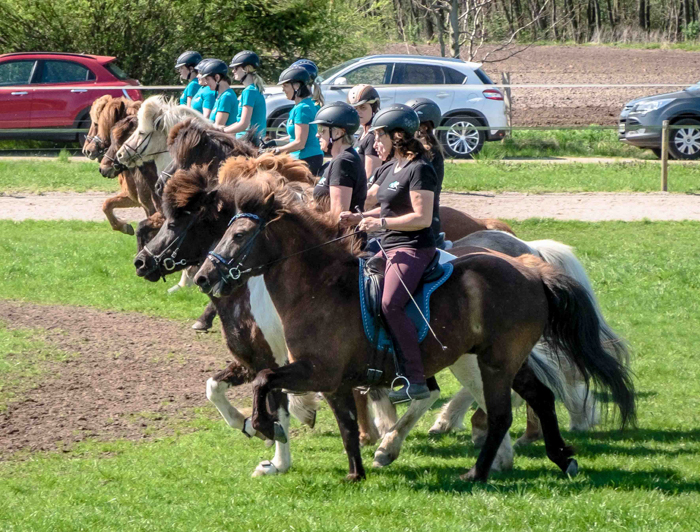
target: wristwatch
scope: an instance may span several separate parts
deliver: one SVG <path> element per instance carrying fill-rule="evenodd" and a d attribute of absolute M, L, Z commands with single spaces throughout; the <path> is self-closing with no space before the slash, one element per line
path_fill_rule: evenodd
<path fill-rule="evenodd" d="M 382 217 L 380 219 L 382 229 L 387 229 L 387 223 L 386 218 Z"/>

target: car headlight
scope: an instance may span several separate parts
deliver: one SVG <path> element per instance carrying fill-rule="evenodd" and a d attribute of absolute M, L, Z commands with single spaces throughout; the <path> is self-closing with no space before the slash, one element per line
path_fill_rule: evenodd
<path fill-rule="evenodd" d="M 641 102 L 637 104 L 634 109 L 634 112 L 645 114 L 649 112 L 658 110 L 668 104 L 675 99 L 671 98 L 669 99 L 665 99 L 657 100 L 646 102 Z"/>

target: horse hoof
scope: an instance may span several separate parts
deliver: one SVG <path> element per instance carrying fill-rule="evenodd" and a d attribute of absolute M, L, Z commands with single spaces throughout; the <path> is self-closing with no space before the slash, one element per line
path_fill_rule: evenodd
<path fill-rule="evenodd" d="M 125 234 L 134 236 L 135 232 L 133 228 L 130 224 L 124 224 L 122 228 L 122 232 Z"/>
<path fill-rule="evenodd" d="M 262 461 L 256 468 L 252 475 L 253 478 L 263 476 L 269 476 L 276 475 L 281 473 L 273 463 L 269 461 Z"/>
<path fill-rule="evenodd" d="M 362 481 L 365 477 L 365 475 L 357 474 L 348 474 L 345 479 L 348 482 L 357 482 Z"/>
<path fill-rule="evenodd" d="M 167 290 L 168 294 L 173 294 L 180 290 L 182 288 L 178 283 Z"/>
<path fill-rule="evenodd" d="M 486 482 L 486 478 L 480 478 L 477 473 L 475 466 L 467 472 L 459 476 L 460 480 L 468 482 Z"/>
<path fill-rule="evenodd" d="M 529 436 L 525 434 L 519 438 L 514 442 L 513 447 L 524 447 L 529 445 L 539 440 L 542 436 Z"/>
<path fill-rule="evenodd" d="M 316 421 L 317 413 L 316 411 L 313 411 L 313 414 L 311 418 L 307 423 L 308 427 L 312 429 L 316 426 L 315 425 Z"/>
<path fill-rule="evenodd" d="M 207 332 L 210 327 L 205 323 L 201 321 L 197 320 L 192 326 L 192 330 L 193 329 L 198 332 Z M 175 285 L 178 286 L 179 288 L 179 285 Z"/>
<path fill-rule="evenodd" d="M 396 457 L 392 457 L 387 451 L 380 447 L 375 453 L 373 461 L 373 468 L 379 468 L 386 467 L 395 461 Z"/>
<path fill-rule="evenodd" d="M 577 461 L 574 459 L 570 459 L 570 460 L 566 469 L 565 472 L 566 475 L 573 478 L 574 477 L 578 475 L 579 469 Z"/>
<path fill-rule="evenodd" d="M 276 422 L 274 424 L 274 440 L 283 444 L 286 444 L 288 441 L 287 436 L 284 429 L 280 423 Z"/>

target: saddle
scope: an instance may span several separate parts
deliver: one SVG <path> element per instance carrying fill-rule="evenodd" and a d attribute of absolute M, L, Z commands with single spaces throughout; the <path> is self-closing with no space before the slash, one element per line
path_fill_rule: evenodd
<path fill-rule="evenodd" d="M 375 347 L 376 351 L 384 356 L 388 353 L 395 356 L 395 349 L 381 311 L 381 305 L 386 264 L 386 258 L 378 255 L 369 258 L 360 258 L 360 291 L 361 311 L 364 331 L 369 342 Z M 454 267 L 449 261 L 457 257 L 443 251 L 439 250 L 426 268 L 419 285 L 413 295 L 416 303 L 427 320 L 430 321 L 430 297 L 452 274 Z M 409 301 L 405 311 L 416 327 L 418 334 L 419 343 L 423 341 L 430 329 L 413 302 Z M 373 377 L 379 380 L 383 363 L 378 364 L 375 360 L 374 365 L 381 369 L 368 368 L 368 378 L 372 381 Z"/>

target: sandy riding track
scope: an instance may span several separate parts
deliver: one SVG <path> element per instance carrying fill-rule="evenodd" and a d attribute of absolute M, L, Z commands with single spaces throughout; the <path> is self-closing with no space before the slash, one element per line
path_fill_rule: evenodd
<path fill-rule="evenodd" d="M 0 319 L 8 328 L 39 329 L 38 337 L 52 346 L 72 355 L 67 361 L 47 364 L 47 371 L 0 414 L 0 460 L 10 458 L 16 451 L 46 451 L 69 448 L 73 444 L 87 439 L 110 440 L 122 438 L 139 439 L 171 433 L 178 421 L 193 417 L 192 408 L 207 405 L 205 383 L 210 376 L 223 367 L 228 356 L 219 334 L 197 335 L 188 327 L 179 322 L 133 314 L 109 312 L 88 308 L 40 305 L 0 300 Z M 244 386 L 228 393 L 234 399 L 249 395 L 249 388 Z"/>
<path fill-rule="evenodd" d="M 459 209 L 475 217 L 488 218 L 524 219 L 537 217 L 567 220 L 600 221 L 613 220 L 632 221 L 645 219 L 654 220 L 700 220 L 700 195 L 657 193 L 562 193 L 540 194 L 472 192 L 468 193 L 441 193 L 441 204 Z M 40 195 L 21 194 L 0 196 L 0 219 L 23 220 L 27 219 L 48 220 L 68 219 L 72 220 L 103 221 L 104 215 L 101 210 L 101 205 L 108 195 L 101 193 L 48 193 Z M 141 209 L 126 209 L 118 211 L 120 217 L 133 222 L 145 218 Z"/>

